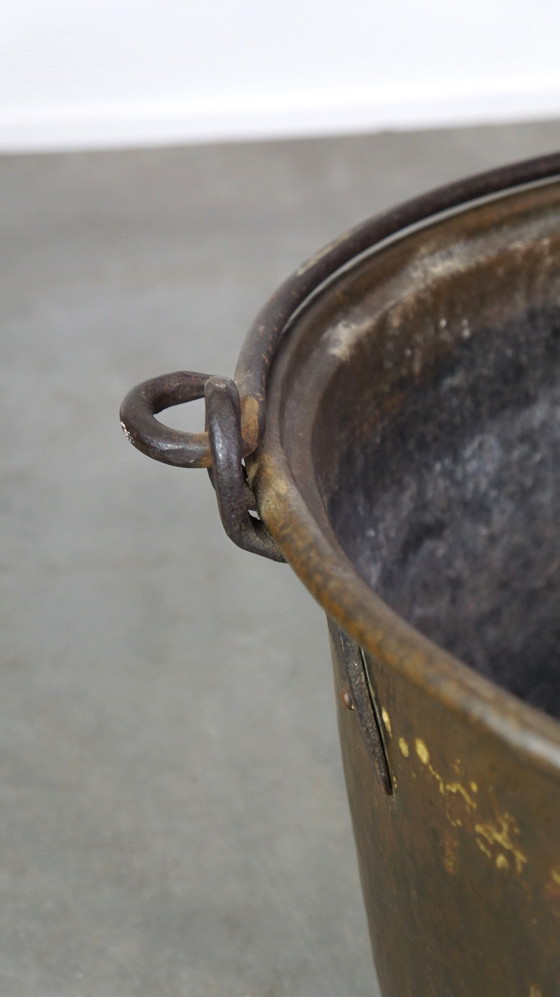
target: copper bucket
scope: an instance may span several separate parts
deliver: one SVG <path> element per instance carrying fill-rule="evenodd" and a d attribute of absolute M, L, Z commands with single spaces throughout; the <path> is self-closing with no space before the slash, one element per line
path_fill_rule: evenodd
<path fill-rule="evenodd" d="M 321 252 L 289 279 L 259 316 L 242 350 L 234 380 L 182 372 L 157 378 L 134 389 L 123 403 L 122 422 L 129 440 L 152 457 L 182 466 L 209 467 L 226 531 L 240 546 L 290 564 L 327 613 L 332 641 L 343 757 L 376 967 L 383 997 L 559 997 L 560 981 L 560 354 L 560 155 L 487 173 L 417 199 L 358 227 Z M 167 429 L 153 413 L 205 394 L 208 430 L 196 436 Z"/>

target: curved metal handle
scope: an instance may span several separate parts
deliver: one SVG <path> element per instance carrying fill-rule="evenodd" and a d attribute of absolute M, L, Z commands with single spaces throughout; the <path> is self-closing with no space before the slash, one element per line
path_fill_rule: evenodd
<path fill-rule="evenodd" d="M 202 398 L 211 375 L 196 372 L 180 371 L 153 378 L 134 387 L 123 400 L 120 411 L 121 426 L 128 440 L 144 454 L 164 463 L 181 467 L 210 467 L 211 461 L 208 436 L 206 432 L 195 434 L 172 429 L 155 418 L 155 414 L 167 408 Z"/>
<path fill-rule="evenodd" d="M 265 421 L 265 397 L 269 370 L 278 345 L 295 314 L 309 297 L 339 270 L 353 260 L 409 227 L 429 222 L 441 213 L 466 207 L 469 202 L 495 194 L 502 194 L 522 185 L 554 179 L 560 174 L 560 155 L 556 153 L 483 173 L 448 185 L 408 201 L 385 213 L 365 221 L 340 237 L 304 264 L 282 285 L 257 317 L 242 349 L 235 376 L 241 395 L 241 432 L 243 457 L 253 452 L 261 439 Z M 124 430 L 133 444 L 155 459 L 181 466 L 192 467 L 211 466 L 208 434 L 189 434 L 164 428 L 152 415 L 168 406 L 202 397 L 209 375 L 178 371 L 146 382 L 131 391 L 125 400 L 121 412 Z"/>
<path fill-rule="evenodd" d="M 385 240 L 412 226 L 428 223 L 441 213 L 466 207 L 468 202 L 495 194 L 501 194 L 524 184 L 542 182 L 560 175 L 560 155 L 554 154 L 491 171 L 449 185 L 407 202 L 382 215 L 368 220 L 336 240 L 301 267 L 281 287 L 257 317 L 242 350 L 233 385 L 240 406 L 235 415 L 235 447 L 238 477 L 245 478 L 241 460 L 255 450 L 261 440 L 265 422 L 265 402 L 268 373 L 277 348 L 299 308 L 335 273 L 362 254 L 373 250 Z M 121 422 L 128 439 L 144 453 L 160 461 L 182 467 L 211 467 L 213 463 L 209 433 L 191 434 L 168 428 L 154 418 L 154 414 L 170 406 L 206 396 L 208 416 L 208 385 L 217 380 L 209 375 L 182 371 L 150 380 L 133 389 L 124 400 L 121 410 Z M 241 546 L 280 560 L 281 556 L 272 541 L 268 538 L 276 553 L 265 552 L 256 536 L 264 533 L 260 526 L 253 530 L 248 504 L 226 512 L 228 483 L 216 464 L 214 479 L 226 531 Z M 244 482 L 242 488 L 233 488 L 238 496 L 247 490 Z M 230 402 L 223 402 L 222 408 L 231 407 Z M 236 516 L 243 525 L 240 530 Z"/>
<path fill-rule="evenodd" d="M 243 459 L 253 448 L 243 443 L 241 424 L 241 405 L 236 384 L 231 379 L 194 372 L 181 371 L 160 376 L 142 383 L 131 390 L 122 403 L 120 413 L 122 429 L 129 441 L 143 453 L 159 461 L 181 467 L 207 467 L 215 489 L 222 523 L 229 538 L 241 548 L 277 561 L 285 560 L 262 522 L 252 511 L 257 507 L 247 482 Z M 155 418 L 155 414 L 169 407 L 202 398 L 206 399 L 207 432 L 195 434 L 172 429 Z"/>

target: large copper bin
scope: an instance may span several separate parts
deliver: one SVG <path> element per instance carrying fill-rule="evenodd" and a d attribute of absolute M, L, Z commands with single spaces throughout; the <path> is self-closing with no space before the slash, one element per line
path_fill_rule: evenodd
<path fill-rule="evenodd" d="M 560 157 L 549 157 L 485 174 L 419 198 L 350 232 L 300 268 L 262 311 L 243 349 L 234 381 L 185 373 L 166 375 L 135 388 L 122 405 L 122 422 L 131 441 L 155 458 L 186 466 L 211 466 L 224 525 L 235 541 L 250 549 L 288 561 L 327 614 L 332 641 L 343 757 L 376 968 L 384 997 L 558 997 L 560 990 Z M 168 429 L 152 418 L 156 411 L 206 393 L 208 431 L 195 437 Z"/>

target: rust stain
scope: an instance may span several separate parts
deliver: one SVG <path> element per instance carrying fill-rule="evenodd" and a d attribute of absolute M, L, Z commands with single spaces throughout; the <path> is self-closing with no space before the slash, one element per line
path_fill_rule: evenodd
<path fill-rule="evenodd" d="M 468 809 L 476 809 L 477 805 L 462 784 L 458 782 L 449 782 L 444 784 L 446 792 L 452 794 L 459 794 L 463 799 Z"/>
<path fill-rule="evenodd" d="M 387 731 L 390 736 L 392 735 L 392 728 L 390 716 L 388 712 L 384 706 L 381 711 L 382 720 L 385 727 Z"/>
<path fill-rule="evenodd" d="M 415 743 L 416 752 L 419 758 L 422 763 L 428 765 L 430 758 L 429 752 L 426 745 L 424 741 L 419 738 L 416 738 Z"/>
<path fill-rule="evenodd" d="M 258 443 L 259 431 L 259 413 L 260 407 L 258 399 L 249 395 L 241 398 L 242 435 L 245 447 L 250 453 L 254 450 Z"/>
<path fill-rule="evenodd" d="M 475 839 L 477 845 L 482 852 L 491 860 L 492 860 L 492 853 L 489 848 L 486 847 L 479 839 Z"/>
<path fill-rule="evenodd" d="M 440 793 L 445 800 L 446 816 L 453 827 L 464 827 L 474 832 L 476 845 L 493 863 L 497 869 L 503 872 L 513 871 L 519 876 L 529 860 L 519 843 L 519 827 L 514 817 L 508 813 L 495 813 L 490 820 L 482 820 L 478 813 L 479 805 L 473 794 L 478 793 L 478 785 L 473 779 L 465 784 L 458 779 L 447 781 L 433 765 L 429 749 L 422 738 L 415 738 L 414 745 L 415 753 L 422 765 L 434 780 Z M 560 864 L 551 875 L 553 882 L 560 886 Z M 457 757 L 452 766 L 455 773 L 462 774 L 462 762 Z M 405 741 L 406 755 L 408 758 L 408 746 Z M 447 866 L 444 854 L 444 864 Z"/>
<path fill-rule="evenodd" d="M 430 753 L 424 741 L 416 737 L 415 744 L 416 753 L 422 764 L 426 766 L 428 770 L 437 783 L 439 791 L 442 795 L 450 794 L 460 796 L 469 810 L 477 808 L 477 804 L 460 781 L 445 781 L 430 762 Z M 455 765 L 455 770 L 460 769 L 460 763 L 458 760 Z"/>
<path fill-rule="evenodd" d="M 447 816 L 451 824 L 455 827 L 461 827 L 462 825 L 462 821 L 459 816 L 454 816 L 447 811 Z"/>
<path fill-rule="evenodd" d="M 408 744 L 404 738 L 400 737 L 398 741 L 399 747 L 401 752 L 405 758 L 409 758 L 409 749 Z"/>
<path fill-rule="evenodd" d="M 528 860 L 526 855 L 514 840 L 519 834 L 519 829 L 516 821 L 509 813 L 498 814 L 495 821 L 491 821 L 476 823 L 474 829 L 480 841 L 481 837 L 490 849 L 498 845 L 513 858 L 517 874 L 521 874 Z"/>
<path fill-rule="evenodd" d="M 445 868 L 449 874 L 453 875 L 457 873 L 459 864 L 458 859 L 458 842 L 449 835 L 446 835 L 444 839 L 443 848 L 443 863 Z"/>

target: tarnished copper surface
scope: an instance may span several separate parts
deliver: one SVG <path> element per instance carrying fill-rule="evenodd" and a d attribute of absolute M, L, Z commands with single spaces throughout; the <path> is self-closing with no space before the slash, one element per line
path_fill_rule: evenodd
<path fill-rule="evenodd" d="M 560 185 L 554 184 L 479 206 L 393 244 L 340 277 L 302 312 L 277 356 L 268 389 L 267 426 L 263 443 L 250 463 L 250 477 L 263 518 L 285 557 L 326 611 L 364 650 L 377 707 L 382 718 L 394 795 L 386 797 L 357 728 L 357 713 L 340 706 L 339 719 L 344 760 L 375 960 L 384 997 L 552 997 L 560 992 L 560 724 L 432 643 L 376 595 L 346 551 L 348 538 L 334 527 L 329 503 L 337 488 L 359 489 L 357 480 L 337 480 L 347 448 L 371 437 L 377 421 L 394 419 L 431 370 L 459 349 L 466 322 L 472 336 L 500 326 L 505 338 L 516 319 L 559 304 L 560 298 Z M 345 671 L 339 649 L 334 655 L 338 691 L 344 689 Z M 558 557 L 559 537 L 550 537 L 552 565 Z"/>
<path fill-rule="evenodd" d="M 236 374 L 247 479 L 268 534 L 330 618 L 343 757 L 374 955 L 383 997 L 556 997 L 560 992 L 560 706 L 557 677 L 560 672 L 560 499 L 560 403 L 560 155 L 506 168 L 442 189 L 359 226 L 301 267 L 261 312 L 241 354 Z M 236 518 L 241 502 L 226 502 L 221 514 Z M 203 436 L 196 459 L 208 464 Z"/>
<path fill-rule="evenodd" d="M 402 233 L 408 227 L 428 222 L 439 213 L 462 208 L 467 202 L 501 193 L 527 183 L 541 182 L 558 174 L 560 167 L 560 155 L 553 154 L 491 170 L 453 183 L 408 201 L 382 214 L 368 219 L 337 238 L 304 263 L 284 283 L 266 304 L 256 318 L 241 351 L 235 373 L 241 404 L 242 448 L 244 455 L 252 453 L 260 443 L 266 422 L 266 396 L 269 373 L 278 348 L 299 308 L 334 274 L 361 254 Z M 191 467 L 209 467 L 211 456 L 207 433 L 190 434 L 167 428 L 166 435 L 152 419 L 153 414 L 166 407 L 201 397 L 200 380 L 210 376 L 180 370 L 135 387 L 123 402 L 121 417 L 124 431 L 132 444 L 154 459 Z"/>

